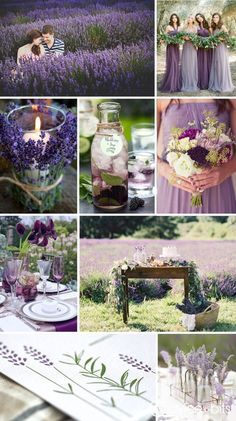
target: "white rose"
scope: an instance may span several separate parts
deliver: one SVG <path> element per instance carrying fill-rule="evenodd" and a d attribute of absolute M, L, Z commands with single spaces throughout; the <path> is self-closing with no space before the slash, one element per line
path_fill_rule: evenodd
<path fill-rule="evenodd" d="M 128 269 L 128 265 L 127 264 L 123 264 L 121 267 L 122 270 L 126 271 Z"/>
<path fill-rule="evenodd" d="M 180 139 L 179 142 L 179 150 L 183 151 L 187 151 L 191 148 L 191 144 L 189 138 L 190 137 L 185 137 L 187 138 Z"/>
<path fill-rule="evenodd" d="M 170 165 L 172 167 L 175 161 L 179 158 L 179 154 L 175 152 L 169 152 L 166 157 L 167 161 Z"/>
<path fill-rule="evenodd" d="M 181 155 L 179 159 L 174 162 L 173 166 L 175 171 L 178 176 L 189 177 L 197 172 L 196 169 L 194 161 L 191 159 L 189 155 L 185 154 L 183 155 Z"/>
<path fill-rule="evenodd" d="M 232 141 L 230 137 L 223 133 L 222 133 L 219 138 L 220 143 L 228 143 Z"/>

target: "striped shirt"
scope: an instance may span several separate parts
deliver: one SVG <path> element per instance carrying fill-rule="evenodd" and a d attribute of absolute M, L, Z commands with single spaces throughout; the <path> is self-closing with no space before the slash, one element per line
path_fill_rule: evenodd
<path fill-rule="evenodd" d="M 54 42 L 50 49 L 47 44 L 44 41 L 42 44 L 45 50 L 45 54 L 47 55 L 56 54 L 64 54 L 64 43 L 63 41 L 56 38 L 55 37 Z"/>

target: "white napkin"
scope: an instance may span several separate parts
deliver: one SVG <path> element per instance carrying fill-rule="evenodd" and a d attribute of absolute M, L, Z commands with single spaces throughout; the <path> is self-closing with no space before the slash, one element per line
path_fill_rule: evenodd
<path fill-rule="evenodd" d="M 11 315 L 4 317 L 0 318 L 0 329 L 4 332 L 31 332 L 35 330 L 26 324 L 20 319 L 13 315 Z"/>

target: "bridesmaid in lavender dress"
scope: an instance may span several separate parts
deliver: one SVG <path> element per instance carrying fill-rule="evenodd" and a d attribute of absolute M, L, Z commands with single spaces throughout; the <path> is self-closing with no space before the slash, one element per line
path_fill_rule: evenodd
<path fill-rule="evenodd" d="M 198 66 L 198 86 L 200 90 L 208 90 L 210 73 L 211 69 L 212 59 L 212 49 L 207 48 L 198 48 L 197 52 Z M 196 21 L 197 22 L 199 26 L 197 32 L 197 34 L 201 37 L 208 37 L 211 35 L 209 25 L 203 14 L 198 13 L 195 17 Z"/>
<path fill-rule="evenodd" d="M 195 47 L 191 41 L 190 41 L 188 36 L 185 37 L 185 42 L 183 47 L 181 65 L 181 72 L 182 84 L 181 91 L 186 92 L 194 92 L 198 91 L 198 70 L 197 55 L 197 51 Z M 193 16 L 189 16 L 187 22 L 187 27 L 185 31 L 190 34 L 197 34 L 197 28 L 195 24 Z"/>
<path fill-rule="evenodd" d="M 236 156 L 233 157 L 231 161 L 223 165 L 194 176 L 190 178 L 179 177 L 170 185 L 171 177 L 174 172 L 166 160 L 166 152 L 172 127 L 187 127 L 190 121 L 195 121 L 196 127 L 201 129 L 201 122 L 205 119 L 204 112 L 209 111 L 214 112 L 220 122 L 224 122 L 232 131 L 235 136 L 236 132 L 236 100 L 216 99 L 167 99 L 158 101 L 158 148 L 157 146 L 158 158 L 157 209 L 158 214 L 180 213 L 186 214 L 215 213 L 236 213 L 236 199 L 231 175 L 236 174 Z M 203 207 L 191 207 L 191 194 L 202 191 Z"/>
<path fill-rule="evenodd" d="M 215 92 L 234 92 L 234 86 L 232 80 L 229 62 L 228 51 L 226 46 L 223 42 L 215 48 L 213 52 L 212 64 L 209 83 L 209 89 Z M 221 17 L 218 13 L 214 13 L 212 17 L 211 31 L 214 35 L 220 32 L 228 32 L 226 28 L 223 24 Z"/>
<path fill-rule="evenodd" d="M 164 77 L 161 83 L 160 90 L 162 92 L 170 92 L 168 93 L 180 91 L 180 58 L 179 45 L 169 44 L 166 49 L 166 68 Z M 177 34 L 180 28 L 180 18 L 175 14 L 171 14 L 169 24 L 166 29 L 166 33 L 171 36 L 173 36 Z"/>

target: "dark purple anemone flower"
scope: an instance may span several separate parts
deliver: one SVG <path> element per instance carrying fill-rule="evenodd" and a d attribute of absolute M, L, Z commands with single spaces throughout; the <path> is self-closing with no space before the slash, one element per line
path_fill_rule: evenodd
<path fill-rule="evenodd" d="M 182 139 L 186 137 L 189 137 L 190 141 L 191 140 L 195 139 L 197 135 L 199 132 L 199 130 L 194 128 L 190 128 L 186 130 L 179 136 L 179 139 Z"/>
<path fill-rule="evenodd" d="M 33 244 L 37 245 L 41 247 L 46 247 L 48 244 L 48 239 L 52 237 L 55 241 L 57 237 L 57 234 L 54 228 L 54 224 L 51 218 L 49 221 L 47 225 L 40 221 L 41 220 L 36 220 L 34 224 L 34 226 L 28 238 L 28 241 L 32 244 Z"/>
<path fill-rule="evenodd" d="M 209 151 L 203 147 L 199 146 L 196 146 L 188 151 L 187 153 L 190 157 L 192 160 L 201 165 L 209 165 L 208 161 L 206 159 L 207 154 L 208 156 Z"/>
<path fill-rule="evenodd" d="M 19 222 L 18 224 L 17 222 L 16 229 L 16 230 L 19 236 L 22 237 L 23 237 L 24 233 L 25 233 L 25 229 L 26 229 L 24 225 L 23 224 Z"/>

